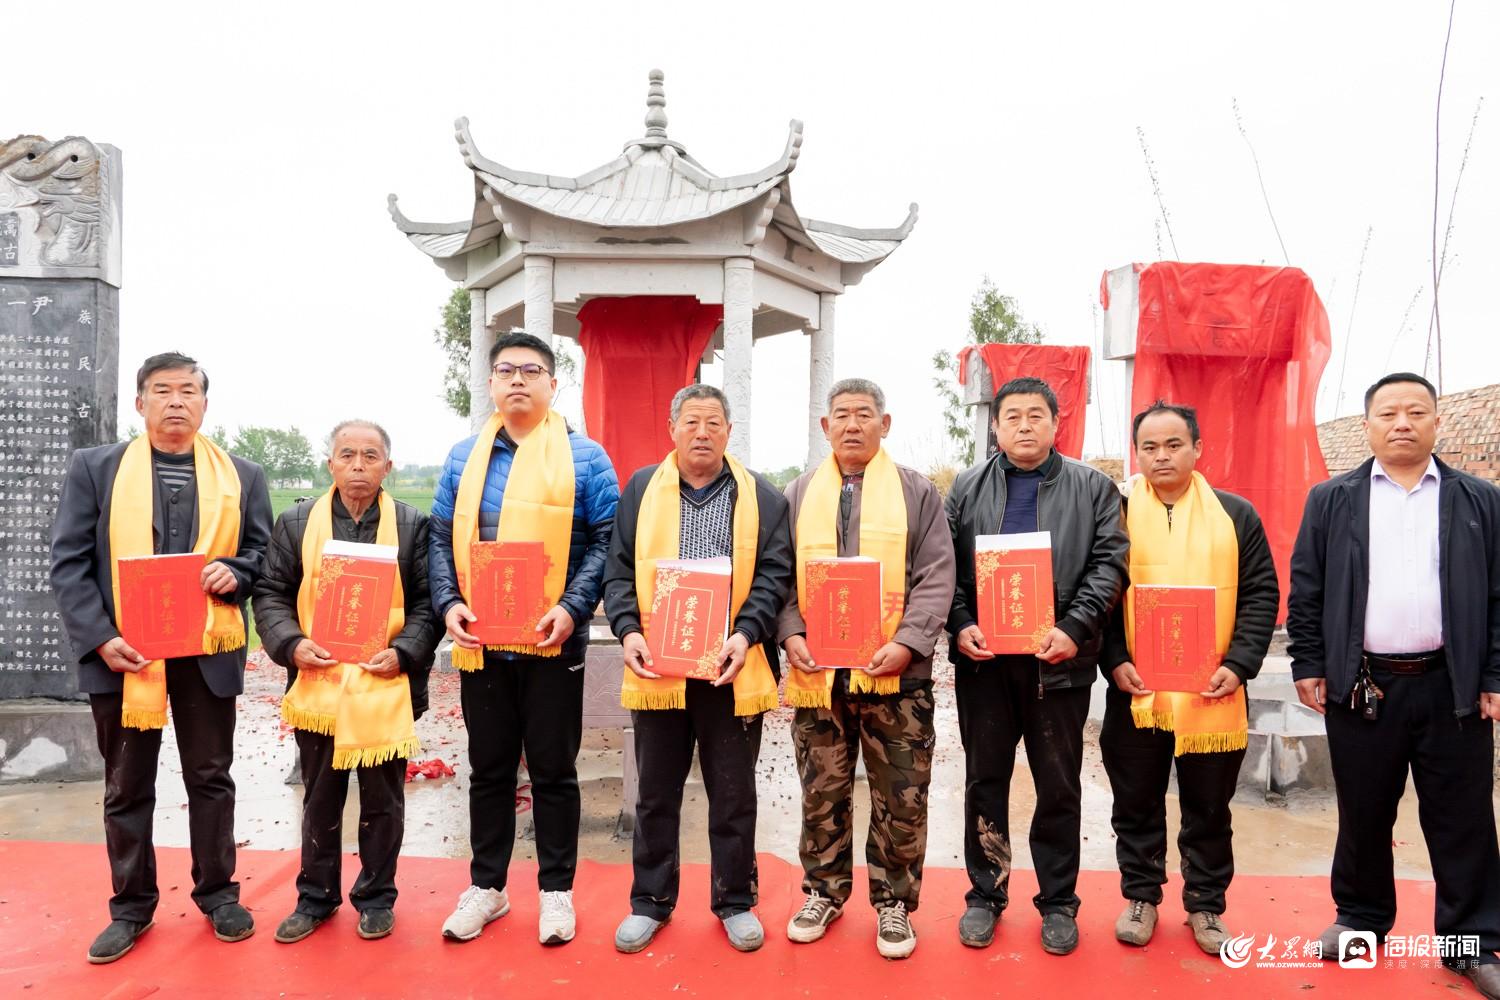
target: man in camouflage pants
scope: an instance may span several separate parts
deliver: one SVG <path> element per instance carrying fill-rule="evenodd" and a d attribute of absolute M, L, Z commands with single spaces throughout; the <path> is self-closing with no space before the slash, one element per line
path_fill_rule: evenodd
<path fill-rule="evenodd" d="M 852 378 L 834 385 L 822 425 L 834 452 L 823 466 L 798 477 L 787 489 L 799 565 L 798 586 L 781 616 L 778 636 L 795 671 L 788 678 L 787 699 L 796 706 L 793 740 L 803 789 L 803 826 L 800 849 L 807 900 L 787 926 L 790 940 L 805 943 L 819 940 L 841 912 L 853 889 L 852 815 L 855 766 L 863 749 L 871 799 L 871 821 L 866 846 L 871 901 L 877 912 L 877 951 L 893 960 L 910 956 L 917 941 L 908 915 L 917 908 L 927 839 L 927 802 L 934 740 L 931 660 L 951 602 L 955 572 L 952 544 L 938 491 L 922 474 L 894 464 L 880 446 L 890 427 L 883 391 L 872 382 Z M 806 558 L 879 556 L 882 550 L 894 564 L 883 569 L 888 615 L 883 623 L 885 643 L 854 670 L 824 668 L 810 655 L 801 603 Z M 874 546 L 877 538 L 888 539 L 883 550 Z"/>

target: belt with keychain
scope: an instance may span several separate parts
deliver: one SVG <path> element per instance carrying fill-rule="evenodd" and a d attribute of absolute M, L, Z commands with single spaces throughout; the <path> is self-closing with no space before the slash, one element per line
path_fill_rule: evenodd
<path fill-rule="evenodd" d="M 1384 698 L 1384 692 L 1374 681 L 1371 674 L 1372 668 L 1397 676 L 1417 676 L 1447 668 L 1443 649 L 1424 653 L 1383 655 L 1366 652 L 1362 654 L 1359 672 L 1352 689 L 1349 703 L 1351 710 L 1358 712 L 1365 720 L 1374 721 L 1379 717 L 1379 701 Z"/>

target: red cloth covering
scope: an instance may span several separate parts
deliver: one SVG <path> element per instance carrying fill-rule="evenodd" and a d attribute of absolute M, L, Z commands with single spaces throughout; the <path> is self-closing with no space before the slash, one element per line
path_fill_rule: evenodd
<path fill-rule="evenodd" d="M 1159 262 L 1140 270 L 1137 346 L 1132 394 L 1132 415 L 1159 399 L 1195 407 L 1198 413 L 1204 451 L 1197 467 L 1213 486 L 1241 495 L 1253 504 L 1263 520 L 1282 585 L 1281 621 L 1285 618 L 1289 560 L 1308 489 L 1329 477 L 1317 437 L 1314 396 L 1331 350 L 1328 317 L 1310 279 L 1300 268 Z"/>
<path fill-rule="evenodd" d="M 723 306 L 702 304 L 693 296 L 634 296 L 592 299 L 579 311 L 579 341 L 585 356 L 583 395 L 586 426 L 591 437 L 605 447 L 622 484 L 638 469 L 658 462 L 673 447 L 668 428 L 669 406 L 674 393 L 695 380 L 696 371 L 710 337 L 722 319 Z"/>
<path fill-rule="evenodd" d="M 452 767 L 439 758 L 420 762 L 408 760 L 406 768 L 405 782 L 410 782 L 419 776 L 425 779 L 436 779 L 446 777 L 452 777 L 455 773 Z"/>
<path fill-rule="evenodd" d="M 1005 382 L 1018 377 L 1035 377 L 1046 381 L 1055 393 L 1059 406 L 1059 421 L 1055 445 L 1058 451 L 1070 457 L 1081 458 L 1085 435 L 1090 349 L 1086 346 L 1069 346 L 991 343 L 964 347 L 958 354 L 959 384 L 966 382 L 969 356 L 977 349 L 989 369 L 994 387 L 997 391 Z"/>

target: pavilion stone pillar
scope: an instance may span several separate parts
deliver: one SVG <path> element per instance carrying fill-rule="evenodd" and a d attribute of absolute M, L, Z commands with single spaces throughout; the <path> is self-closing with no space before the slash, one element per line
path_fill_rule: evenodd
<path fill-rule="evenodd" d="M 527 255 L 524 261 L 524 324 L 525 332 L 537 337 L 549 346 L 553 347 L 554 273 L 554 261 L 552 257 Z"/>
<path fill-rule="evenodd" d="M 809 407 L 807 469 L 814 468 L 829 455 L 829 446 L 821 424 L 821 417 L 827 413 L 827 396 L 834 383 L 833 377 L 835 353 L 835 294 L 820 292 L 819 325 L 810 336 Z"/>
<path fill-rule="evenodd" d="M 488 381 L 490 373 L 489 354 L 495 339 L 487 324 L 486 293 L 484 289 L 470 289 L 471 312 L 470 317 L 470 416 L 471 430 L 477 432 L 483 425 L 494 408 L 488 389 Z"/>
<path fill-rule="evenodd" d="M 724 259 L 724 383 L 723 388 L 731 408 L 732 430 L 727 449 L 747 465 L 751 464 L 751 389 L 753 330 L 753 293 L 754 265 L 752 259 L 738 257 Z"/>

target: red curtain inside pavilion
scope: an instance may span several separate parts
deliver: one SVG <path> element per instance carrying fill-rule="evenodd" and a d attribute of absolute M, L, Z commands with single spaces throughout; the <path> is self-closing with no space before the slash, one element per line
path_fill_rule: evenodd
<path fill-rule="evenodd" d="M 675 392 L 692 382 L 711 335 L 722 319 L 722 305 L 703 305 L 693 296 L 632 296 L 591 300 L 578 312 L 581 326 L 579 341 L 585 356 L 583 398 L 588 433 L 608 452 L 622 485 L 636 469 L 659 462 L 673 446 L 667 429 L 670 403 Z"/>
<path fill-rule="evenodd" d="M 1285 613 L 1289 560 L 1308 488 L 1328 477 L 1317 436 L 1314 395 L 1331 350 L 1328 319 L 1309 277 L 1299 269 L 1237 265 L 1154 263 L 1139 274 L 1139 315 L 1131 412 L 1135 414 L 1159 398 L 1197 408 L 1203 440 L 1203 454 L 1198 467 L 1212 485 L 1241 495 L 1253 504 L 1263 520 L 1282 585 L 1282 619 Z"/>
<path fill-rule="evenodd" d="M 962 348 L 958 356 L 959 380 L 962 385 L 966 380 L 970 355 L 977 350 L 990 371 L 993 386 L 997 391 L 1005 382 L 1018 377 L 1034 377 L 1047 381 L 1057 397 L 1059 406 L 1059 423 L 1055 446 L 1064 455 L 1080 459 L 1084 444 L 1090 350 L 1087 346 L 1065 346 L 992 343 Z"/>

